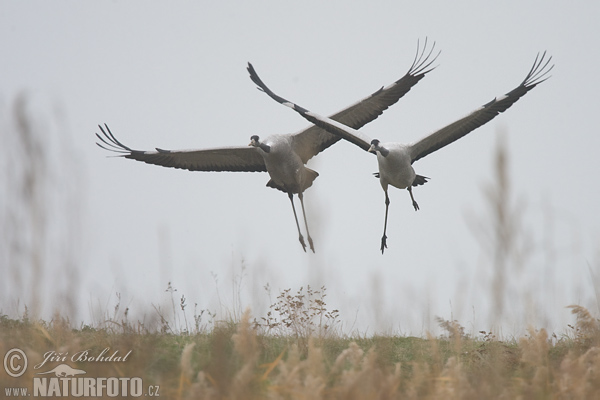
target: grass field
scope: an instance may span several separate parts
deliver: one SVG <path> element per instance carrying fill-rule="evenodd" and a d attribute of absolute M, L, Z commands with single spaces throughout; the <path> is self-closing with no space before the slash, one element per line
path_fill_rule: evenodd
<path fill-rule="evenodd" d="M 36 394 L 67 396 L 70 389 L 48 385 L 51 379 L 61 381 L 75 378 L 40 378 L 39 371 L 46 371 L 62 362 L 85 373 L 84 377 L 140 378 L 142 392 L 136 393 L 144 397 L 149 393 L 170 399 L 504 399 L 600 399 L 600 324 L 584 307 L 572 306 L 575 323 L 567 328 L 563 335 L 550 335 L 544 330 L 531 329 L 527 335 L 509 341 L 497 340 L 491 332 L 480 332 L 477 337 L 470 337 L 457 322 L 438 320 L 446 334 L 427 338 L 395 336 L 348 337 L 336 331 L 336 313 L 327 309 L 318 292 L 298 298 L 298 293 L 284 291 L 269 316 L 256 319 L 248 311 L 237 321 L 216 322 L 210 327 L 195 327 L 186 332 L 171 333 L 168 322 L 162 318 L 159 329 L 150 329 L 142 324 L 111 320 L 102 327 L 85 326 L 73 330 L 70 323 L 57 315 L 52 321 L 31 321 L 25 316 L 20 319 L 0 318 L 0 354 L 4 355 L 12 349 L 23 349 L 30 363 L 24 375 L 16 378 L 0 373 L 0 389 L 6 397 L 15 397 L 9 388 L 27 387 L 31 395 L 34 380 L 47 379 Z M 96 383 L 90 394 L 110 398 L 109 390 Z M 126 360 L 90 361 L 89 357 L 108 356 L 115 353 Z M 45 357 L 50 359 L 40 367 Z"/>

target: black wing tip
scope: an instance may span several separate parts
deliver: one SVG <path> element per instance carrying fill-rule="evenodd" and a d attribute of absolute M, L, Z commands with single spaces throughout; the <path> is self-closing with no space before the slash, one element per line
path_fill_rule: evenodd
<path fill-rule="evenodd" d="M 441 53 L 441 49 L 432 59 L 431 57 L 435 49 L 436 43 L 434 41 L 431 48 L 427 51 L 428 39 L 426 36 L 423 48 L 420 45 L 420 40 L 417 41 L 417 50 L 413 62 L 407 72 L 403 77 L 386 87 L 383 86 L 379 89 L 371 94 L 369 97 L 373 97 L 397 85 L 402 85 L 404 92 L 391 103 L 380 111 L 377 116 L 382 114 L 382 112 L 397 101 L 428 73 L 438 66 L 431 66 L 437 59 Z"/>
<path fill-rule="evenodd" d="M 105 122 L 104 129 L 100 124 L 98 126 L 102 134 L 96 133 L 96 137 L 101 141 L 96 143 L 99 147 L 106 150 L 124 155 L 131 154 L 135 151 L 121 143 L 112 133 L 110 129 Z"/>
<path fill-rule="evenodd" d="M 258 75 L 255 69 L 252 64 L 248 62 L 247 70 L 249 74 L 252 81 L 259 87 L 256 88 L 264 92 L 267 92 L 268 88 L 266 86 L 262 81 Z"/>
<path fill-rule="evenodd" d="M 436 46 L 435 40 L 429 51 L 427 51 L 428 43 L 428 37 L 425 37 L 425 41 L 423 46 L 421 50 L 420 44 L 420 40 L 418 38 L 417 45 L 417 49 L 413 63 L 409 69 L 407 75 L 416 76 L 423 76 L 431 71 L 437 67 L 437 65 L 432 67 L 431 65 L 435 62 L 441 53 L 441 50 L 438 51 L 433 58 L 431 58 Z"/>
<path fill-rule="evenodd" d="M 252 64 L 253 63 L 248 62 L 246 68 L 252 80 L 254 81 L 254 77 L 257 76 L 256 72 Z"/>
<path fill-rule="evenodd" d="M 310 112 L 306 109 L 276 94 L 270 89 L 267 86 L 258 75 L 256 71 L 249 61 L 247 69 L 250 75 L 251 80 L 258 86 L 257 89 L 265 93 L 274 100 L 286 106 L 291 108 L 295 111 L 303 115 L 304 115 Z"/>
<path fill-rule="evenodd" d="M 541 83 L 547 80 L 551 77 L 549 74 L 555 66 L 549 63 L 552 61 L 552 56 L 546 58 L 547 50 L 542 53 L 538 53 L 530 70 L 525 78 L 518 87 L 505 95 L 501 99 L 505 106 L 497 111 L 502 113 L 521 97 Z M 483 108 L 487 108 L 499 102 L 499 98 L 495 98 L 492 100 L 481 107 Z"/>
<path fill-rule="evenodd" d="M 541 83 L 545 81 L 551 77 L 549 74 L 552 70 L 556 64 L 549 64 L 552 60 L 553 56 L 549 56 L 546 60 L 547 50 L 542 53 L 538 53 L 532 66 L 528 74 L 522 83 L 522 87 L 523 86 L 530 89 Z"/>

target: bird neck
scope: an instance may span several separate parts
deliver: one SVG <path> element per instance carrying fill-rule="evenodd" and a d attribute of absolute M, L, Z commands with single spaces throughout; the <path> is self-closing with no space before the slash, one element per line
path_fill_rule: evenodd
<path fill-rule="evenodd" d="M 270 146 L 266 144 L 261 142 L 260 144 L 259 142 L 259 146 L 265 153 L 269 153 L 271 148 L 270 147 Z"/>
<path fill-rule="evenodd" d="M 380 146 L 378 146 L 376 150 L 380 152 L 383 157 L 387 157 L 389 153 L 389 150 L 384 147 Z"/>

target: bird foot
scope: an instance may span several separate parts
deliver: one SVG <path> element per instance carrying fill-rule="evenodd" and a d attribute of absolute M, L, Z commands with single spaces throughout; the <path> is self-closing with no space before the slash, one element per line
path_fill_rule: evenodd
<path fill-rule="evenodd" d="M 387 241 L 387 236 L 385 235 L 383 235 L 381 241 L 381 251 L 383 255 L 384 253 L 385 248 L 387 248 L 386 239 Z"/>
<path fill-rule="evenodd" d="M 413 201 L 413 206 L 416 212 L 417 211 L 420 209 L 416 201 Z"/>
<path fill-rule="evenodd" d="M 300 235 L 299 238 L 300 244 L 301 244 L 304 251 L 305 253 L 306 251 L 306 245 L 304 239 L 302 235 Z M 311 245 L 312 247 L 312 244 Z"/>
<path fill-rule="evenodd" d="M 312 238 L 309 236 L 308 235 L 308 240 L 310 248 L 311 249 L 314 254 L 315 252 L 315 251 Z"/>

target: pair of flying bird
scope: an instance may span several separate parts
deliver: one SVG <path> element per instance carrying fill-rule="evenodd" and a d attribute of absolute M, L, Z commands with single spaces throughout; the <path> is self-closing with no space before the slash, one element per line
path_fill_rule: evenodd
<path fill-rule="evenodd" d="M 408 71 L 402 78 L 328 118 L 312 112 L 275 94 L 263 83 L 250 62 L 247 68 L 251 78 L 258 88 L 276 101 L 294 110 L 314 125 L 294 134 L 275 134 L 261 140 L 258 135 L 253 135 L 249 146 L 177 151 L 158 149 L 154 151 L 144 151 L 134 150 L 122 144 L 105 125 L 106 130 L 99 125 L 102 135 L 96 134 L 102 143 L 96 143 L 102 148 L 119 153 L 124 157 L 157 165 L 194 171 L 229 171 L 268 172 L 270 176 L 267 186 L 280 190 L 288 194 L 292 207 L 301 245 L 306 252 L 306 245 L 300 228 L 292 194 L 297 194 L 300 200 L 309 247 L 314 253 L 314 244 L 309 232 L 303 201 L 303 194 L 318 176 L 317 172 L 304 166 L 308 160 L 338 141 L 344 139 L 377 156 L 380 171 L 375 174 L 379 179 L 385 194 L 385 220 L 380 250 L 382 254 L 387 246 L 387 221 L 389 204 L 388 185 L 408 190 L 415 210 L 420 209 L 412 194 L 412 187 L 426 183 L 428 178 L 416 174 L 412 166 L 415 161 L 453 142 L 486 123 L 505 110 L 537 85 L 549 78 L 548 74 L 553 67 L 550 63 L 552 57 L 546 58 L 546 53 L 537 56 L 531 69 L 523 81 L 514 89 L 503 96 L 496 98 L 462 118 L 412 144 L 393 142 L 382 143 L 377 139 L 370 139 L 357 130 L 375 119 L 396 102 L 433 69 L 432 65 L 440 53 L 434 53 L 435 43 L 428 49 L 426 40 L 423 49 L 418 45 L 414 60 Z"/>

